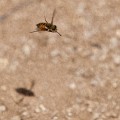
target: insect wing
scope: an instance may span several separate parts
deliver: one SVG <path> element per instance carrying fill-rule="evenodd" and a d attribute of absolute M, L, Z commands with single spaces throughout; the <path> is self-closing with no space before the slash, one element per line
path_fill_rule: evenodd
<path fill-rule="evenodd" d="M 53 26 L 53 22 L 56 11 L 56 9 L 54 9 L 52 17 L 51 23 Z"/>

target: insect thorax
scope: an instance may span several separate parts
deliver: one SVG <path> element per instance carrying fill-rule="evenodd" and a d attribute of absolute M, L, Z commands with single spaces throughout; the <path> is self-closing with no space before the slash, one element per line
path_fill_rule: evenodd
<path fill-rule="evenodd" d="M 48 28 L 49 32 L 53 32 L 58 30 L 57 29 L 56 25 L 53 25 L 49 23 L 45 26 Z"/>

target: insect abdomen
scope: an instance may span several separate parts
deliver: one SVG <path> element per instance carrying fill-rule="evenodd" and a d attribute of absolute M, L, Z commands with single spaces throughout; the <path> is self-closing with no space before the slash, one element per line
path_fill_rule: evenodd
<path fill-rule="evenodd" d="M 46 23 L 39 23 L 36 25 L 38 29 L 45 31 L 47 30 L 46 27 Z"/>

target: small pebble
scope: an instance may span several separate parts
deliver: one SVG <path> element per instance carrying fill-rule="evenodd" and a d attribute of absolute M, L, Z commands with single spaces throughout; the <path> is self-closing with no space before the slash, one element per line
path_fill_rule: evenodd
<path fill-rule="evenodd" d="M 97 120 L 99 118 L 100 114 L 101 113 L 97 113 L 97 112 L 93 114 L 93 120 Z"/>
<path fill-rule="evenodd" d="M 48 43 L 51 44 L 55 44 L 57 40 L 55 37 L 50 36 L 48 40 Z"/>
<path fill-rule="evenodd" d="M 112 84 L 113 88 L 117 88 L 117 86 L 118 86 L 116 82 L 113 82 Z"/>
<path fill-rule="evenodd" d="M 80 76 L 85 73 L 85 70 L 83 69 L 78 68 L 75 72 L 76 77 L 77 76 Z"/>
<path fill-rule="evenodd" d="M 120 65 L 120 55 L 114 55 L 113 58 L 114 62 L 116 65 Z"/>
<path fill-rule="evenodd" d="M 80 111 L 82 111 L 82 112 L 86 110 L 86 108 L 87 107 L 84 106 L 80 107 Z"/>
<path fill-rule="evenodd" d="M 0 70 L 2 70 L 6 68 L 9 63 L 8 59 L 4 58 L 0 58 Z"/>
<path fill-rule="evenodd" d="M 62 41 L 66 44 L 69 44 L 71 41 L 71 39 L 67 38 L 66 38 Z"/>
<path fill-rule="evenodd" d="M 85 3 L 84 2 L 80 2 L 78 5 L 77 3 L 76 14 L 81 15 L 79 14 L 84 14 L 85 7 Z"/>
<path fill-rule="evenodd" d="M 118 39 L 116 37 L 112 37 L 110 40 L 110 45 L 109 46 L 110 48 L 114 48 L 118 46 L 119 44 L 118 43 Z"/>
<path fill-rule="evenodd" d="M 116 110 L 120 110 L 120 106 L 118 106 L 120 105 L 116 106 L 115 110 L 116 108 Z"/>
<path fill-rule="evenodd" d="M 60 53 L 61 52 L 57 49 L 56 49 L 52 51 L 51 51 L 50 55 L 53 57 L 55 57 L 59 55 Z"/>
<path fill-rule="evenodd" d="M 92 108 L 89 107 L 87 110 L 90 114 L 91 113 L 93 112 Z"/>
<path fill-rule="evenodd" d="M 75 52 L 75 51 L 74 47 L 69 47 L 71 46 L 65 48 L 65 52 L 69 55 Z"/>
<path fill-rule="evenodd" d="M 120 29 L 116 30 L 116 33 L 117 37 L 120 37 Z"/>
<path fill-rule="evenodd" d="M 46 110 L 47 110 L 43 104 L 39 104 L 41 105 L 39 106 L 42 111 L 42 112 L 46 112 Z"/>
<path fill-rule="evenodd" d="M 13 60 L 15 61 L 12 61 L 9 67 L 10 70 L 12 71 L 16 71 L 19 65 L 19 62 L 17 60 Z"/>
<path fill-rule="evenodd" d="M 69 116 L 69 117 L 73 115 L 72 112 L 72 108 L 68 108 L 66 111 L 68 116 Z"/>
<path fill-rule="evenodd" d="M 102 118 L 103 120 L 107 118 L 103 113 L 101 116 L 101 120 Z"/>
<path fill-rule="evenodd" d="M 5 105 L 0 105 L 0 112 L 5 112 L 7 109 Z"/>
<path fill-rule="evenodd" d="M 118 116 L 117 113 L 113 112 L 109 112 L 105 115 L 108 117 L 116 118 Z"/>
<path fill-rule="evenodd" d="M 22 49 L 23 53 L 27 56 L 29 56 L 31 51 L 30 46 L 28 45 L 24 45 Z"/>
<path fill-rule="evenodd" d="M 24 116 L 29 116 L 29 113 L 26 111 L 25 111 L 21 114 Z"/>
<path fill-rule="evenodd" d="M 38 106 L 35 110 L 36 113 L 39 113 L 40 112 L 40 108 Z"/>
<path fill-rule="evenodd" d="M 75 83 L 71 83 L 70 85 L 69 83 L 69 88 L 73 90 L 76 89 L 76 84 Z"/>
<path fill-rule="evenodd" d="M 73 115 L 71 114 L 73 113 L 69 112 L 67 114 L 69 117 Z"/>
<path fill-rule="evenodd" d="M 15 116 L 10 119 L 12 120 L 22 120 L 20 116 Z"/>
<path fill-rule="evenodd" d="M 108 95 L 107 98 L 109 100 L 113 99 L 112 98 L 112 95 Z"/>
<path fill-rule="evenodd" d="M 58 117 L 56 116 L 54 116 L 52 120 L 58 120 Z"/>
<path fill-rule="evenodd" d="M 8 88 L 4 85 L 3 85 L 0 87 L 2 91 L 6 91 L 7 89 Z"/>
<path fill-rule="evenodd" d="M 57 58 L 53 58 L 55 59 L 52 59 L 52 63 L 54 64 L 58 64 L 59 60 Z"/>
<path fill-rule="evenodd" d="M 91 80 L 91 83 L 89 83 L 93 86 L 98 86 L 99 83 L 98 82 L 96 79 Z"/>
<path fill-rule="evenodd" d="M 115 107 L 117 105 L 116 101 L 112 101 L 112 106 Z"/>

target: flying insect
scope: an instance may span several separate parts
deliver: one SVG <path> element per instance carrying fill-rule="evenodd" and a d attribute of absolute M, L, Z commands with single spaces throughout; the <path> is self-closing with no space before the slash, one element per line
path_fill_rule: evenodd
<path fill-rule="evenodd" d="M 37 27 L 35 31 L 29 32 L 32 33 L 42 31 L 46 31 L 50 32 L 57 33 L 61 36 L 62 36 L 57 30 L 57 26 L 53 24 L 54 17 L 56 12 L 56 10 L 54 10 L 53 13 L 51 23 L 48 23 L 45 16 L 44 15 L 45 21 L 45 23 L 43 22 L 44 23 L 40 23 L 36 24 Z"/>

